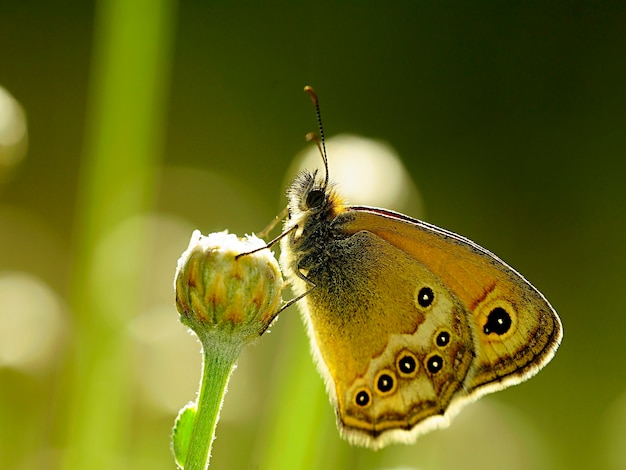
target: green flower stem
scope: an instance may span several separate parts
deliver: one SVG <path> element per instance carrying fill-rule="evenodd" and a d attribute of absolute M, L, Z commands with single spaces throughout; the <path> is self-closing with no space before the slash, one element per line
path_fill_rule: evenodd
<path fill-rule="evenodd" d="M 205 470 L 209 464 L 211 450 L 219 415 L 229 380 L 235 366 L 243 345 L 234 345 L 213 337 L 202 338 L 203 348 L 203 372 L 200 383 L 200 390 L 197 402 L 197 411 L 184 468 L 186 470 Z"/>

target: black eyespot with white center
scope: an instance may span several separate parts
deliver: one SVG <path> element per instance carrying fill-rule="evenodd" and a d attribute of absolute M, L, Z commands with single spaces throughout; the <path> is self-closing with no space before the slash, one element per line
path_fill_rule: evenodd
<path fill-rule="evenodd" d="M 427 359 L 426 364 L 427 369 L 431 374 L 435 374 L 441 370 L 443 368 L 444 362 L 442 357 L 436 354 L 431 356 Z"/>
<path fill-rule="evenodd" d="M 444 330 L 437 332 L 435 339 L 435 343 L 438 347 L 443 348 L 447 346 L 450 342 L 451 336 L 449 332 L 445 330 Z"/>
<path fill-rule="evenodd" d="M 394 379 L 391 375 L 386 373 L 381 373 L 378 377 L 376 384 L 377 389 L 382 393 L 387 393 L 393 390 L 394 386 Z"/>
<path fill-rule="evenodd" d="M 484 326 L 484 333 L 488 335 L 489 334 L 493 333 L 500 336 L 508 332 L 512 325 L 512 320 L 510 315 L 504 308 L 500 307 L 496 307 L 489 313 L 486 324 Z"/>
<path fill-rule="evenodd" d="M 417 359 L 414 354 L 408 351 L 403 351 L 397 356 L 396 366 L 399 374 L 403 377 L 409 377 L 414 376 L 417 370 L 418 366 Z"/>
<path fill-rule="evenodd" d="M 424 308 L 429 307 L 433 303 L 434 299 L 434 294 L 433 290 L 429 287 L 422 287 L 419 291 L 417 297 L 417 301 L 420 306 Z"/>
<path fill-rule="evenodd" d="M 354 400 L 356 405 L 360 407 L 365 407 L 369 405 L 371 401 L 371 396 L 369 391 L 364 389 L 362 389 L 356 393 Z"/>

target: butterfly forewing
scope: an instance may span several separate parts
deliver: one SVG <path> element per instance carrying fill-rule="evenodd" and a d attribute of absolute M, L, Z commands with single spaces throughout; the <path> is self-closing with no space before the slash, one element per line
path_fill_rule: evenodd
<path fill-rule="evenodd" d="M 551 359 L 559 344 L 562 334 L 561 323 L 556 313 L 541 293 L 517 272 L 494 255 L 476 244 L 460 236 L 415 219 L 386 210 L 362 207 L 351 207 L 341 215 L 342 230 L 347 233 L 354 233 L 365 230 L 375 234 L 420 263 L 428 267 L 433 274 L 458 297 L 468 312 L 475 342 L 475 360 L 465 388 L 470 392 L 487 386 L 486 392 L 492 385 L 494 390 L 507 384 L 517 383 L 538 370 Z"/>

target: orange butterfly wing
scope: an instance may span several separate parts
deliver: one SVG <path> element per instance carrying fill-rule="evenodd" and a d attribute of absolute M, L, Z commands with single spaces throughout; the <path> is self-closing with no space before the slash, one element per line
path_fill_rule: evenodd
<path fill-rule="evenodd" d="M 346 234 L 354 234 L 360 231 L 371 232 L 402 251 L 426 267 L 444 283 L 464 304 L 473 316 L 473 329 L 476 357 L 464 389 L 470 394 L 481 395 L 521 381 L 533 375 L 551 359 L 559 345 L 562 335 L 562 327 L 557 314 L 542 294 L 517 272 L 494 255 L 473 242 L 458 235 L 404 215 L 383 209 L 355 206 L 345 206 L 332 223 L 336 228 Z M 501 314 L 502 310 L 510 316 L 508 328 L 503 334 L 494 333 L 498 328 L 498 317 L 492 325 L 494 311 Z"/>

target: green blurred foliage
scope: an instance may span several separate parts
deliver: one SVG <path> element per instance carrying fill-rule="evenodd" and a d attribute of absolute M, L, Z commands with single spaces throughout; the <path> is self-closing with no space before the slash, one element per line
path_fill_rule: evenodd
<path fill-rule="evenodd" d="M 427 220 L 465 235 L 498 254 L 529 278 L 549 299 L 563 319 L 565 339 L 553 362 L 533 380 L 482 400 L 456 418 L 466 426 L 432 433 L 410 447 L 396 446 L 378 453 L 351 448 L 338 438 L 329 404 L 316 408 L 317 422 L 302 418 L 304 440 L 296 456 L 310 468 L 444 468 L 453 453 L 470 468 L 499 454 L 489 446 L 497 431 L 473 418 L 494 413 L 538 449 L 536 456 L 525 455 L 497 468 L 555 468 L 626 468 L 626 457 L 620 447 L 626 438 L 626 350 L 620 349 L 626 329 L 626 310 L 622 297 L 626 275 L 625 158 L 626 150 L 626 4 L 617 2 L 467 2 L 454 5 L 435 2 L 255 2 L 213 2 L 190 0 L 180 2 L 171 19 L 176 34 L 170 56 L 164 135 L 159 136 L 163 160 L 157 165 L 152 215 L 165 221 L 177 243 L 169 254 L 172 278 L 177 257 L 185 248 L 193 227 L 208 232 L 226 229 L 239 234 L 260 230 L 283 207 L 284 175 L 293 157 L 304 145 L 304 133 L 316 129 L 313 110 L 301 87 L 312 84 L 320 98 L 327 136 L 348 132 L 386 140 L 398 151 L 423 195 Z M 29 119 L 29 152 L 21 164 L 0 182 L 0 272 L 23 271 L 43 280 L 65 304 L 71 304 L 79 184 L 88 124 L 96 7 L 92 2 L 49 1 L 5 1 L 0 7 L 0 83 L 22 104 Z M 233 377 L 213 451 L 215 468 L 263 468 L 264 448 L 271 449 L 273 462 L 282 460 L 280 441 L 294 438 L 272 424 L 276 416 L 298 417 L 299 407 L 307 407 L 307 397 L 273 400 L 296 379 L 316 397 L 323 395 L 323 386 L 307 356 L 304 330 L 293 308 L 243 357 Z M 62 346 L 45 367 L 32 371 L 0 365 L 0 468 L 55 468 L 65 450 L 67 364 L 76 360 L 72 325 L 86 312 L 69 311 Z M 125 444 L 118 468 L 174 468 L 168 440 L 176 412 L 150 404 L 130 381 L 131 415 L 124 417 L 133 440 Z M 176 317 L 171 284 L 147 285 L 145 296 L 158 300 Z M 139 372 L 155 358 L 134 346 Z M 151 385 L 157 389 L 176 379 L 165 375 Z M 199 375 L 199 363 L 177 365 Z M 178 406 L 194 398 L 194 383 Z M 247 416 L 234 413 L 240 405 Z M 177 349 L 167 353 L 176 361 Z"/>

